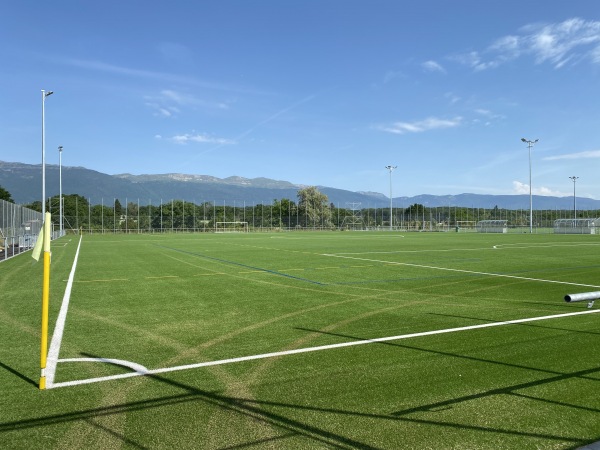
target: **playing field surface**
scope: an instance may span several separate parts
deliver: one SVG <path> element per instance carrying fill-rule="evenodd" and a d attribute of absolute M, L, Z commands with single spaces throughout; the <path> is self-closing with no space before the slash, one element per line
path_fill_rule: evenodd
<path fill-rule="evenodd" d="M 565 294 L 600 291 L 600 236 L 593 235 L 355 232 L 296 232 L 288 233 L 69 235 L 52 242 L 48 376 L 47 390 L 39 391 L 42 264 L 25 254 L 0 263 L 0 448 L 119 448 L 296 449 L 301 448 L 572 449 L 600 439 L 600 313 L 600 303 L 588 308 L 588 302 L 565 303 Z"/>

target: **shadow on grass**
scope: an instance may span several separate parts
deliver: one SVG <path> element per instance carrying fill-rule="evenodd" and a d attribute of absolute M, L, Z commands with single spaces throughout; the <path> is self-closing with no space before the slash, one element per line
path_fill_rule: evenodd
<path fill-rule="evenodd" d="M 203 402 L 271 425 L 286 432 L 285 436 L 252 442 L 224 448 L 241 448 L 284 438 L 301 435 L 313 441 L 335 448 L 345 448 L 378 449 L 373 446 L 282 415 L 262 409 L 260 405 L 274 405 L 295 408 L 295 405 L 264 402 L 228 396 L 219 393 L 199 389 L 158 375 L 149 375 L 145 377 L 179 388 L 186 392 L 180 394 L 104 407 L 94 408 L 78 411 L 10 422 L 0 423 L 0 434 L 4 432 L 34 428 L 78 421 L 84 421 L 102 429 L 131 446 L 141 449 L 145 447 L 92 421 L 96 418 L 118 414 L 124 414 L 192 402 Z M 302 409 L 310 409 L 301 406 Z"/>
<path fill-rule="evenodd" d="M 38 387 L 38 383 L 37 383 L 33 380 L 25 375 L 16 370 L 4 363 L 0 361 L 0 366 L 9 372 L 28 383 L 34 385 L 32 386 Z"/>
<path fill-rule="evenodd" d="M 574 378 L 580 378 L 595 381 L 600 381 L 598 378 L 589 377 L 588 375 L 600 373 L 599 367 L 568 373 L 560 372 L 498 361 L 429 349 L 386 341 L 387 342 L 378 342 L 375 344 L 385 345 L 424 352 L 474 361 L 545 373 L 551 375 L 550 377 L 538 380 L 513 385 L 455 398 L 390 413 L 395 416 L 399 416 L 420 411 L 427 411 L 441 408 L 466 401 L 477 399 L 500 394 L 507 394 L 525 397 L 524 395 L 514 393 L 514 391 Z M 368 339 L 336 333 L 326 332 L 302 328 L 296 328 L 300 330 L 357 340 L 366 340 Z M 555 404 L 583 410 L 587 411 L 600 413 L 600 409 L 589 408 L 575 405 L 562 404 L 558 402 L 554 402 Z M 533 397 L 529 397 L 541 401 L 553 403 L 544 399 Z"/>
<path fill-rule="evenodd" d="M 127 444 L 128 448 L 133 448 L 142 450 L 149 449 L 149 447 L 145 447 L 130 439 L 120 433 L 118 433 L 111 429 L 97 422 L 94 418 L 89 417 L 84 419 L 88 424 L 120 440 L 124 443 Z"/>
<path fill-rule="evenodd" d="M 377 449 L 378 447 L 296 420 L 281 413 L 265 410 L 264 407 L 309 411 L 330 415 L 335 414 L 346 416 L 369 418 L 399 423 L 409 423 L 447 428 L 551 440 L 571 443 L 575 446 L 584 445 L 587 441 L 569 437 L 540 433 L 533 433 L 456 423 L 405 417 L 401 417 L 413 412 L 427 411 L 447 405 L 489 395 L 493 392 L 502 392 L 543 383 L 544 381 L 524 384 L 474 395 L 386 414 L 378 414 L 279 402 L 240 398 L 223 395 L 217 392 L 206 391 L 162 376 L 148 375 L 147 377 L 159 382 L 178 387 L 185 392 L 181 394 L 132 402 L 106 407 L 102 407 L 11 422 L 0 423 L 0 433 L 5 432 L 60 424 L 77 421 L 85 421 L 120 439 L 129 446 L 141 449 L 145 447 L 126 437 L 98 424 L 92 419 L 117 414 L 123 414 L 175 405 L 190 402 L 203 402 L 213 406 L 263 422 L 284 432 L 281 436 L 247 442 L 223 448 L 234 449 L 249 447 L 300 435 L 314 443 L 339 448 Z M 561 379 L 578 376 L 579 372 L 563 375 Z M 581 372 L 595 372 L 599 369 Z"/>
<path fill-rule="evenodd" d="M 436 351 L 386 342 L 380 344 L 457 357 L 489 363 L 499 364 L 550 373 L 552 376 L 545 379 L 504 387 L 384 414 L 369 413 L 358 410 L 348 410 L 282 402 L 242 398 L 224 395 L 217 391 L 209 391 L 158 375 L 146 375 L 147 378 L 179 389 L 183 392 L 178 394 L 128 402 L 110 406 L 94 408 L 9 422 L 0 423 L 0 433 L 33 428 L 52 426 L 65 423 L 83 421 L 122 441 L 128 447 L 142 449 L 146 448 L 138 442 L 99 423 L 95 419 L 112 415 L 127 414 L 188 403 L 202 403 L 264 423 L 279 431 L 279 435 L 256 440 L 251 440 L 221 448 L 224 449 L 238 449 L 263 445 L 277 445 L 277 441 L 295 437 L 301 437 L 310 441 L 310 445 L 344 449 L 353 448 L 368 449 L 377 449 L 378 447 L 294 418 L 294 411 L 305 411 L 326 415 L 322 422 L 330 421 L 332 414 L 348 417 L 373 419 L 390 423 L 423 425 L 443 429 L 452 429 L 547 440 L 571 444 L 573 449 L 589 442 L 576 438 L 551 434 L 529 432 L 409 417 L 411 413 L 436 411 L 463 402 L 499 394 L 523 395 L 513 391 L 563 380 L 580 377 L 599 372 L 600 368 L 589 369 L 570 373 L 561 373 L 449 353 Z M 357 337 L 312 330 L 303 329 L 302 330 L 360 340 L 365 340 Z M 588 412 L 600 412 L 600 410 L 585 408 Z M 563 406 L 579 408 L 579 406 L 559 404 Z M 312 423 L 320 423 L 316 415 Z"/>

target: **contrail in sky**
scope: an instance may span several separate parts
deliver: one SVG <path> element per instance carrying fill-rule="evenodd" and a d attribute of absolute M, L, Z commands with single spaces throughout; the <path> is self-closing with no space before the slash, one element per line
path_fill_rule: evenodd
<path fill-rule="evenodd" d="M 243 132 L 234 138 L 234 143 L 242 139 L 252 133 L 258 128 L 274 120 L 284 114 L 314 99 L 316 97 L 315 93 L 308 96 L 289 106 L 280 110 L 248 129 Z M 229 144 L 221 143 L 213 147 L 198 153 L 190 160 L 189 160 L 184 164 L 186 165 L 198 156 L 210 152 L 214 151 Z"/>

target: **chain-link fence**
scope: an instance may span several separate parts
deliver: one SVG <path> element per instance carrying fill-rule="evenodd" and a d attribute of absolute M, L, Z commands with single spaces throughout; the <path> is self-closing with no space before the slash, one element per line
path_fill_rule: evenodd
<path fill-rule="evenodd" d="M 30 249 L 34 246 L 40 231 L 43 222 L 41 213 L 7 201 L 0 200 L 0 261 L 6 259 Z"/>
<path fill-rule="evenodd" d="M 123 198 L 122 202 L 117 199 L 102 199 L 100 204 L 93 205 L 89 200 L 79 196 L 67 196 L 63 204 L 63 216 L 64 230 L 79 233 L 151 233 L 174 232 L 236 232 L 333 230 L 406 231 L 445 231 L 476 232 L 476 224 L 483 220 L 504 220 L 509 233 L 525 233 L 531 230 L 536 233 L 553 233 L 554 220 L 574 217 L 575 212 L 571 210 L 533 210 L 532 215 L 529 209 L 474 208 L 449 206 L 443 207 L 429 207 L 417 204 L 404 208 L 372 207 L 368 205 L 353 204 L 350 208 L 330 203 L 309 206 L 286 199 L 261 202 L 202 201 L 198 202 L 178 200 L 147 200 Z M 600 218 L 600 210 L 582 210 L 576 212 L 578 218 Z M 48 206 L 55 224 L 62 223 L 56 203 Z"/>

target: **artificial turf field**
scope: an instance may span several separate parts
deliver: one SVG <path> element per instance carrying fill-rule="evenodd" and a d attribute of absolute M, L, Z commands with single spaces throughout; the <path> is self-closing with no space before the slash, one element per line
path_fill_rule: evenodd
<path fill-rule="evenodd" d="M 52 242 L 50 337 L 62 327 L 50 389 L 38 391 L 39 370 L 42 266 L 27 253 L 0 263 L 0 447 L 10 449 L 148 448 L 273 449 L 336 448 L 395 449 L 571 449 L 600 439 L 600 302 L 589 310 L 586 302 L 565 303 L 564 294 L 600 290 L 600 236 L 593 235 L 355 232 L 298 232 L 265 234 L 70 235 Z M 62 324 L 58 316 L 69 284 L 70 293 Z"/>

